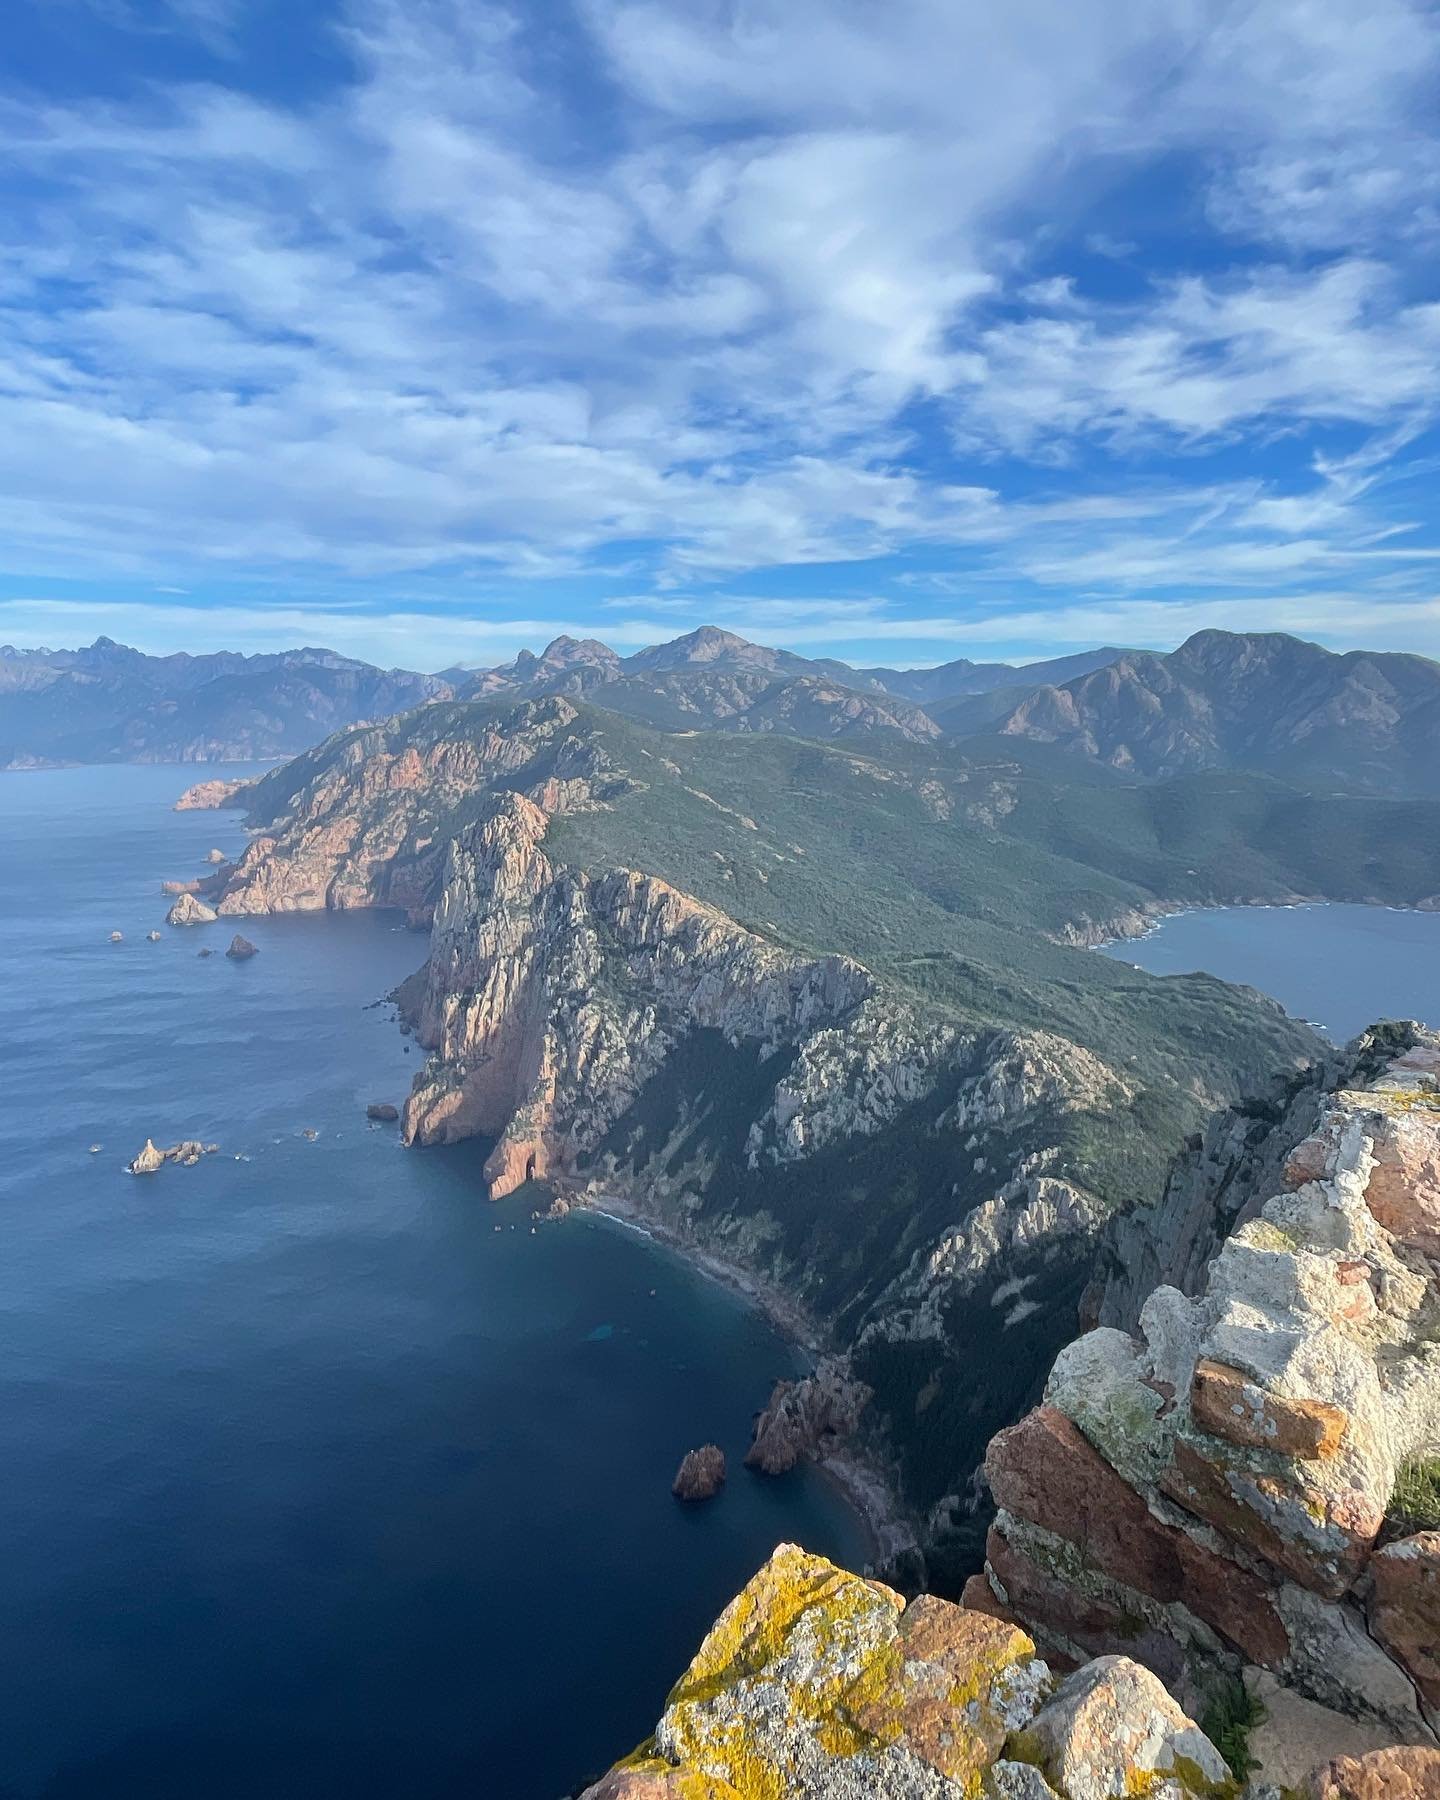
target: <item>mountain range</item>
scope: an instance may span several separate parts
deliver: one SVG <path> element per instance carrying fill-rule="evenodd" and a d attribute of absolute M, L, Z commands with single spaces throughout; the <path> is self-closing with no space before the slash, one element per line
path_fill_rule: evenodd
<path fill-rule="evenodd" d="M 1146 782 L 1208 770 L 1240 770 L 1362 793 L 1423 796 L 1440 795 L 1440 664 L 1413 654 L 1332 651 L 1286 634 L 1197 633 L 1168 655 L 1109 647 L 1022 665 L 957 660 L 928 669 L 861 668 L 757 644 L 710 626 L 624 657 L 598 640 L 559 636 L 539 655 L 524 650 L 508 664 L 479 670 L 452 667 L 435 674 L 380 669 L 329 650 L 308 648 L 269 655 L 148 656 L 103 638 L 76 652 L 0 648 L 0 769 L 68 763 L 261 760 L 293 755 L 344 726 L 381 719 L 428 701 L 566 696 L 668 731 L 701 731 L 924 745 L 1004 740 L 1012 756 L 1046 767 L 1058 760 L 1095 779 Z"/>
<path fill-rule="evenodd" d="M 153 763 L 261 760 L 293 755 L 343 725 L 400 711 L 451 692 L 440 678 L 401 670 L 384 671 L 326 649 L 312 648 L 247 656 L 232 652 L 154 657 L 102 637 L 88 647 L 69 651 L 0 649 L 0 769 L 115 762 Z"/>

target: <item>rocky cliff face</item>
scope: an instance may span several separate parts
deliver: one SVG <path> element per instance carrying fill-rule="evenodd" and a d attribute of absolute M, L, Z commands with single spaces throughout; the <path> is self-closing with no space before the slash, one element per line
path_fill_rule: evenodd
<path fill-rule="evenodd" d="M 566 700 L 555 698 L 525 704 L 474 732 L 447 732 L 448 708 L 438 707 L 417 726 L 416 715 L 360 731 L 322 756 L 304 758 L 258 783 L 246 795 L 254 822 L 270 827 L 254 839 L 229 877 L 217 906 L 222 914 L 241 915 L 378 906 L 403 907 L 417 923 L 428 923 L 453 832 L 499 782 L 531 797 L 553 812 L 603 805 L 623 781 L 594 742 L 572 731 L 578 714 Z"/>
<path fill-rule="evenodd" d="M 988 1542 L 985 1584 L 971 1593 L 1022 1620 L 1051 1651 L 1074 1657 L 1124 1648 L 1184 1693 L 1204 1690 L 1218 1672 L 1259 1668 L 1294 1692 L 1409 1744 L 1434 1744 L 1440 1719 L 1440 1536 L 1411 1526 L 1391 1498 L 1425 1475 L 1440 1446 L 1440 1038 L 1414 1027 L 1372 1032 L 1343 1074 L 1295 1091 L 1249 1146 L 1250 1160 L 1235 1145 L 1258 1121 L 1218 1125 L 1195 1155 L 1211 1174 L 1195 1229 L 1178 1231 L 1180 1189 L 1173 1181 L 1152 1268 L 1173 1267 L 1193 1292 L 1161 1284 L 1143 1301 L 1135 1333 L 1101 1325 L 1058 1356 L 1040 1407 L 992 1442 L 985 1468 L 999 1510 Z M 1228 1226 L 1230 1234 L 1207 1261 L 1205 1245 Z"/>
<path fill-rule="evenodd" d="M 530 800 L 513 793 L 495 800 L 487 817 L 466 829 L 450 846 L 432 932 L 431 954 L 416 1035 L 435 1055 L 407 1103 L 403 1126 L 407 1141 L 444 1142 L 479 1134 L 498 1139 L 485 1171 L 495 1198 L 530 1178 L 573 1176 L 685 1031 L 702 1026 L 772 1052 L 853 1013 L 874 986 L 861 966 L 841 957 L 806 959 L 778 949 L 662 881 L 625 869 L 598 876 L 555 867 L 541 847 L 549 816 Z"/>

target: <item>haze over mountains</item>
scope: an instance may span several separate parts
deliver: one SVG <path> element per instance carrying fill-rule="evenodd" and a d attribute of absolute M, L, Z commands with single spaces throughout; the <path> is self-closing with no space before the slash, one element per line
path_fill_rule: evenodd
<path fill-rule="evenodd" d="M 757 644 L 710 626 L 623 657 L 597 639 L 557 638 L 538 656 L 526 650 L 508 664 L 478 671 L 455 667 L 433 674 L 379 668 L 314 647 L 271 655 L 147 656 L 103 638 L 77 652 L 0 648 L 0 768 L 111 761 L 225 761 L 294 755 L 344 726 L 379 719 L 432 700 L 566 695 L 666 730 L 757 732 L 820 739 L 885 739 L 919 745 L 994 736 L 1103 775 L 1145 781 L 1214 768 L 1252 771 L 1379 794 L 1440 793 L 1440 665 L 1418 655 L 1334 652 L 1285 634 L 1197 633 L 1169 655 L 1107 647 L 1025 665 L 957 660 L 928 669 L 861 668 Z"/>

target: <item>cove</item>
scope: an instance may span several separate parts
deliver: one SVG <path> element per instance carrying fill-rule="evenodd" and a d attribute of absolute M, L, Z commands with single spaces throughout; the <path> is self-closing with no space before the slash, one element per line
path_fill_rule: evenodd
<path fill-rule="evenodd" d="M 1103 946 L 1103 952 L 1160 976 L 1202 970 L 1227 981 L 1253 986 L 1275 997 L 1292 1015 L 1318 1024 L 1335 1043 L 1342 1043 L 1380 1018 L 1414 1018 L 1433 1024 L 1440 1020 L 1440 914 L 1363 905 L 1314 903 L 1288 907 L 1230 907 L 1190 910 L 1165 917 L 1146 935 Z"/>
<path fill-rule="evenodd" d="M 0 1496 L 0 1686 L 7 1719 L 0 1790 L 10 1800 L 470 1797 L 557 1800 L 643 1733 L 712 1618 L 782 1538 L 853 1564 L 867 1555 L 862 1526 L 831 1487 L 809 1472 L 771 1482 L 741 1468 L 751 1412 L 798 1359 L 756 1310 L 641 1235 L 591 1213 L 533 1231 L 525 1202 L 485 1203 L 478 1176 L 486 1145 L 410 1153 L 363 1116 L 369 1100 L 401 1101 L 418 1058 L 379 999 L 424 958 L 425 941 L 382 914 L 266 918 L 169 929 L 159 879 L 200 873 L 206 850 L 243 845 L 238 815 L 171 811 L 194 769 L 106 768 L 10 775 L 0 782 L 0 1092 L 0 1423 L 8 1456 Z M 668 1492 L 681 1453 L 712 1437 L 727 1451 L 731 1479 L 712 1505 L 686 1510 Z M 220 1154 L 138 1179 L 122 1169 L 146 1138 L 217 1141 Z M 238 924 L 261 953 L 240 965 L 221 954 Z"/>

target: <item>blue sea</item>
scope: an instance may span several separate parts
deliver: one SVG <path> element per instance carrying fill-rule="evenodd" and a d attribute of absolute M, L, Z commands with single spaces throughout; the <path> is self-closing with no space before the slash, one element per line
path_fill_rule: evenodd
<path fill-rule="evenodd" d="M 1440 914 L 1349 904 L 1310 904 L 1292 907 L 1233 907 L 1190 911 L 1166 917 L 1146 936 L 1106 946 L 1105 953 L 1159 975 L 1204 971 L 1231 982 L 1247 984 L 1275 997 L 1291 1015 L 1319 1025 L 1334 1042 L 1343 1043 L 1380 1018 L 1412 1018 L 1440 1026 Z"/>
<path fill-rule="evenodd" d="M 714 1614 L 783 1537 L 854 1563 L 867 1553 L 858 1521 L 816 1475 L 768 1481 L 741 1468 L 750 1412 L 797 1359 L 753 1309 L 633 1232 L 592 1215 L 533 1230 L 524 1202 L 485 1203 L 478 1176 L 485 1145 L 413 1152 L 363 1117 L 367 1101 L 402 1101 L 417 1060 L 382 997 L 424 959 L 425 943 L 388 915 L 293 917 L 166 928 L 159 880 L 202 872 L 204 852 L 243 845 L 238 815 L 171 811 L 195 770 L 126 767 L 0 776 L 0 1442 L 0 1794 L 7 1800 L 477 1800 L 555 1800 L 638 1740 Z M 731 1458 L 730 1483 L 711 1505 L 686 1510 L 668 1492 L 680 1455 L 713 1437 Z M 220 1154 L 141 1179 L 123 1171 L 146 1137 L 216 1141 Z M 221 955 L 238 923 L 261 953 L 244 964 Z"/>

